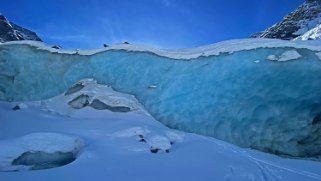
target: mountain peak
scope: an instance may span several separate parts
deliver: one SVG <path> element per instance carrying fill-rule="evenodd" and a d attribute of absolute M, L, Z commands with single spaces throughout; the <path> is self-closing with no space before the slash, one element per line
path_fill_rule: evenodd
<path fill-rule="evenodd" d="M 0 13 L 0 42 L 14 41 L 21 40 L 29 40 L 42 41 L 37 35 L 37 34 L 27 29 L 15 24 L 15 23 L 9 21 L 4 15 Z"/>
<path fill-rule="evenodd" d="M 306 0 L 307 4 L 308 3 L 316 2 L 321 3 L 321 0 Z"/>
<path fill-rule="evenodd" d="M 274 38 L 278 39 L 291 40 L 297 38 L 305 33 L 321 24 L 321 0 L 307 0 L 295 10 L 284 17 L 282 21 L 272 26 L 261 32 L 255 34 L 250 37 L 254 38 Z"/>

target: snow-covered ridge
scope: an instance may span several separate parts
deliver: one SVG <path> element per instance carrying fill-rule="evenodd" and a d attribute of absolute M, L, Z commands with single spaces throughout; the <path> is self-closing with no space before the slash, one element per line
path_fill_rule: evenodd
<path fill-rule="evenodd" d="M 321 0 L 305 0 L 305 2 L 295 10 L 284 17 L 283 20 L 261 32 L 255 34 L 250 37 L 257 38 L 274 38 L 278 39 L 291 40 L 296 38 L 304 34 L 308 31 L 314 28 L 321 23 Z"/>
<path fill-rule="evenodd" d="M 149 52 L 161 56 L 176 59 L 194 59 L 203 56 L 207 56 L 218 55 L 222 53 L 231 53 L 239 51 L 250 50 L 261 48 L 283 48 L 290 47 L 300 49 L 307 49 L 315 51 L 321 51 L 321 43 L 317 42 L 316 44 L 310 42 L 300 41 L 291 41 L 272 39 L 238 39 L 232 40 L 224 41 L 209 45 L 191 48 L 172 50 L 159 49 L 147 46 L 141 45 L 121 44 L 117 44 L 107 47 L 99 49 L 89 50 L 70 50 L 56 49 L 52 47 L 41 42 L 25 40 L 26 41 L 17 41 L 7 42 L 0 45 L 0 46 L 15 45 L 26 45 L 36 47 L 37 49 L 49 51 L 53 53 L 70 54 L 88 55 L 92 55 L 97 54 L 103 52 L 115 50 L 122 50 L 136 52 Z"/>
<path fill-rule="evenodd" d="M 312 29 L 308 31 L 296 39 L 303 40 L 313 40 L 320 39 L 321 41 L 321 24 L 319 24 L 319 25 Z M 321 22 L 321 17 L 320 20 Z"/>
<path fill-rule="evenodd" d="M 0 15 L 0 42 L 14 41 L 23 40 L 27 40 L 42 41 L 37 35 L 36 33 L 20 26 L 14 23 L 9 21 L 6 17 L 1 14 Z"/>

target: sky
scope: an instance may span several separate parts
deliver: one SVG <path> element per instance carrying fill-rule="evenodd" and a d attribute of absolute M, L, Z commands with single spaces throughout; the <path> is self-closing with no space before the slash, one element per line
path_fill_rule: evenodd
<path fill-rule="evenodd" d="M 305 0 L 56 0 L 52 1 L 42 0 L 1 0 L 0 8 L 0 12 L 6 16 L 10 21 L 36 32 L 44 42 L 61 46 L 68 49 L 87 49 L 100 48 L 105 44 L 111 45 L 127 41 L 132 44 L 140 44 L 167 49 L 173 49 L 193 47 L 210 44 L 224 40 L 246 38 L 252 34 L 261 31 L 278 22 L 287 14 L 299 6 Z"/>

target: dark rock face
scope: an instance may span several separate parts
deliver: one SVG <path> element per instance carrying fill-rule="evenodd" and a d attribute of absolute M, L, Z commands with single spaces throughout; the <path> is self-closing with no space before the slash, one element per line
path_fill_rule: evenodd
<path fill-rule="evenodd" d="M 37 34 L 29 30 L 19 26 L 13 23 L 8 21 L 6 17 L 0 14 L 0 42 L 14 41 L 23 40 L 27 40 L 42 41 L 37 35 Z"/>
<path fill-rule="evenodd" d="M 11 109 L 15 111 L 16 111 L 21 109 L 19 105 L 16 105 L 16 106 Z"/>
<path fill-rule="evenodd" d="M 130 110 L 130 108 L 123 106 L 110 106 L 101 101 L 97 99 L 94 99 L 90 105 L 92 107 L 95 109 L 100 110 L 106 110 L 106 109 L 111 111 L 114 112 L 129 112 Z"/>
<path fill-rule="evenodd" d="M 271 38 L 289 40 L 296 38 L 304 33 L 309 30 L 312 29 L 321 23 L 321 0 L 306 0 L 304 3 L 295 10 L 286 16 L 284 18 L 282 21 L 263 31 L 252 35 L 251 38 Z"/>
<path fill-rule="evenodd" d="M 22 37 L 18 35 L 16 31 L 15 32 L 12 26 L 6 18 L 2 15 L 0 15 L 0 41 L 2 42 L 18 40 L 22 40 Z"/>
<path fill-rule="evenodd" d="M 21 36 L 23 40 L 27 40 L 42 41 L 37 35 L 36 33 L 25 28 L 21 27 L 17 25 L 12 22 L 10 22 L 14 29 L 17 33 L 20 37 Z"/>
<path fill-rule="evenodd" d="M 80 81 L 79 83 L 78 83 L 74 85 L 65 92 L 65 96 L 72 94 L 79 91 L 85 87 Z"/>
<path fill-rule="evenodd" d="M 58 45 L 53 45 L 52 48 L 57 49 L 61 49 L 62 47 Z"/>
<path fill-rule="evenodd" d="M 69 102 L 68 101 L 68 106 L 69 104 L 72 108 L 76 109 L 80 109 L 85 107 L 89 105 L 89 99 L 90 97 L 88 95 L 82 94 L 80 95 Z"/>

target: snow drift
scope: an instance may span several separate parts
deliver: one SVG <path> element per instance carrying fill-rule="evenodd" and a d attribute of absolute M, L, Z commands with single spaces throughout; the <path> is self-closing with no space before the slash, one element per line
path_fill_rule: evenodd
<path fill-rule="evenodd" d="M 71 163 L 75 160 L 84 144 L 80 138 L 56 133 L 31 133 L 33 134 L 26 135 L 22 137 L 10 140 L 1 140 L 0 143 L 1 148 L 0 153 L 0 171 L 10 171 L 33 170 L 37 170 L 58 167 Z"/>
<path fill-rule="evenodd" d="M 321 73 L 320 58 L 317 56 L 321 50 L 321 45 L 308 45 L 307 43 L 276 40 L 256 39 L 252 40 L 235 40 L 193 49 L 172 51 L 167 51 L 128 45 L 120 45 L 90 52 L 73 52 L 48 48 L 39 43 L 29 42 L 19 42 L 0 44 L 0 99 L 8 101 L 31 100 L 39 100 L 52 97 L 62 93 L 68 89 L 71 85 L 84 78 L 92 78 L 103 84 L 110 85 L 117 91 L 127 93 L 135 96 L 151 115 L 169 127 L 215 137 L 245 147 L 249 147 L 281 155 L 286 155 L 298 157 L 319 157 L 321 153 Z"/>

